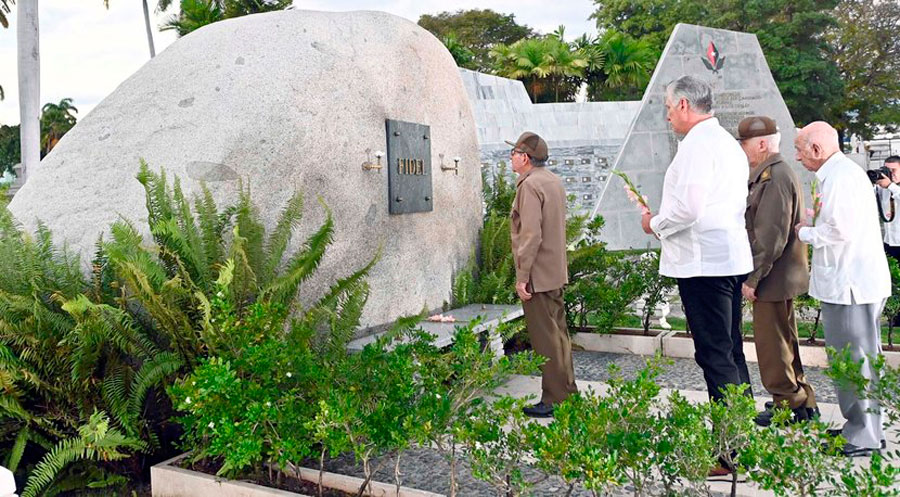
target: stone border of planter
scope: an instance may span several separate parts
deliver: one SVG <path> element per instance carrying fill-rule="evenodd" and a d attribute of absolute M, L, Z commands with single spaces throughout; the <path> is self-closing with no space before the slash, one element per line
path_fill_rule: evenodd
<path fill-rule="evenodd" d="M 588 351 L 624 354 L 654 355 L 659 351 L 664 357 L 693 359 L 695 350 L 693 340 L 687 337 L 676 336 L 681 331 L 667 330 L 655 336 L 645 336 L 610 333 L 598 333 L 580 332 L 573 335 L 573 342 Z M 804 365 L 816 367 L 828 367 L 826 347 L 818 346 L 800 345 L 801 359 Z M 747 362 L 758 362 L 755 344 L 751 342 L 744 342 L 743 347 Z M 900 352 L 892 351 L 883 351 L 887 365 L 894 367 L 900 367 Z M 642 331 L 634 329 L 624 329 L 628 331 Z"/>
<path fill-rule="evenodd" d="M 669 330 L 653 330 L 660 333 L 654 336 L 610 333 L 600 333 L 580 332 L 573 335 L 573 342 L 588 351 L 644 355 L 653 355 L 663 350 L 662 340 L 673 332 Z M 643 329 L 621 328 L 622 331 L 643 333 Z"/>
<path fill-rule="evenodd" d="M 231 480 L 179 467 L 175 464 L 189 454 L 183 454 L 151 467 L 151 497 L 310 497 L 305 495 L 246 482 Z M 323 486 L 351 493 L 355 493 L 363 483 L 363 479 L 329 472 L 323 472 Z M 396 496 L 396 485 L 387 483 L 371 481 L 370 497 L 385 497 Z M 401 487 L 400 497 L 445 497 L 444 495 L 405 487 Z M 315 483 L 319 477 L 319 470 L 307 468 L 300 468 L 301 479 Z M 297 476 L 286 472 L 291 477 Z"/>
<path fill-rule="evenodd" d="M 664 356 L 680 358 L 693 358 L 695 350 L 693 340 L 687 337 L 677 337 L 674 333 L 662 339 L 662 351 Z M 821 367 L 828 367 L 826 348 L 822 346 L 799 345 L 802 363 L 806 366 Z M 746 360 L 750 362 L 758 362 L 755 344 L 751 342 L 744 342 L 743 347 Z M 900 352 L 892 351 L 884 351 L 886 364 L 892 367 L 900 367 Z"/>

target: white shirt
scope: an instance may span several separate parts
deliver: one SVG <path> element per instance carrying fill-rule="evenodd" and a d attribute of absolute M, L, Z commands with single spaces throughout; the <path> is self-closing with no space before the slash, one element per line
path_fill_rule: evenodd
<path fill-rule="evenodd" d="M 651 219 L 650 226 L 661 242 L 660 274 L 675 278 L 686 278 L 700 276 L 730 276 L 747 274 L 753 270 L 753 261 L 744 218 L 748 193 L 749 166 L 745 154 L 733 136 L 720 126 L 716 118 L 709 118 L 695 125 L 679 144 L 677 152 L 666 172 L 659 213 Z"/>
<path fill-rule="evenodd" d="M 883 242 L 890 246 L 900 246 L 900 215 L 900 186 L 892 182 L 886 190 L 876 186 L 879 198 L 881 201 L 884 216 L 889 219 L 891 215 L 891 205 L 894 204 L 894 218 L 888 222 L 883 222 L 884 231 Z"/>
<path fill-rule="evenodd" d="M 824 163 L 816 173 L 821 193 L 821 210 L 814 227 L 804 227 L 799 232 L 799 239 L 814 246 L 809 294 L 823 302 L 842 305 L 879 303 L 891 295 L 891 282 L 886 257 L 883 249 L 876 202 L 871 189 L 871 184 L 863 169 L 838 151 Z"/>

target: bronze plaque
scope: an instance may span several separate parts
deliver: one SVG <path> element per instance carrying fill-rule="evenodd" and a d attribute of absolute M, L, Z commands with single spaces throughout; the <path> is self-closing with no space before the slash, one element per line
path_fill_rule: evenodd
<path fill-rule="evenodd" d="M 432 184 L 431 144 L 430 127 L 426 125 L 394 120 L 386 120 L 387 144 L 387 156 L 389 208 L 389 214 L 402 214 L 420 212 L 428 212 L 433 210 Z"/>

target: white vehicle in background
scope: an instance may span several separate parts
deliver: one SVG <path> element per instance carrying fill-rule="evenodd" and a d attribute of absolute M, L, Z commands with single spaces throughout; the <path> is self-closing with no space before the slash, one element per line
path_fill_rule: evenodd
<path fill-rule="evenodd" d="M 895 155 L 900 155 L 900 134 L 894 135 L 882 135 L 881 137 L 862 142 L 863 147 L 859 152 L 864 152 L 866 161 L 866 169 L 874 169 L 882 166 L 886 158 Z"/>

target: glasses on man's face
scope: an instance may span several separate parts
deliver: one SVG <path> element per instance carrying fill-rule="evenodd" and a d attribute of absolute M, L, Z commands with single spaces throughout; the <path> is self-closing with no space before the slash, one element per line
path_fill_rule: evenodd
<path fill-rule="evenodd" d="M 525 152 L 516 149 L 512 149 L 510 152 L 510 156 L 512 157 L 517 154 L 524 154 Z"/>

